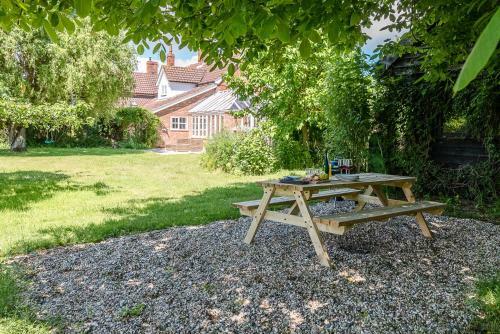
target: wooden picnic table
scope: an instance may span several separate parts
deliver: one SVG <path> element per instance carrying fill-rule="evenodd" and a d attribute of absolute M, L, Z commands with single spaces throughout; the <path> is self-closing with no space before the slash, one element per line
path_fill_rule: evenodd
<path fill-rule="evenodd" d="M 255 235 L 263 220 L 274 221 L 306 228 L 322 265 L 330 267 L 331 261 L 319 231 L 341 235 L 358 223 L 373 221 L 383 221 L 395 216 L 414 215 L 424 237 L 432 238 L 432 234 L 422 213 L 441 214 L 444 209 L 445 205 L 441 203 L 428 201 L 416 201 L 411 188 L 415 181 L 414 177 L 372 173 L 360 173 L 358 181 L 344 181 L 333 179 L 323 183 L 309 184 L 296 184 L 282 183 L 278 180 L 271 180 L 258 182 L 264 189 L 262 200 L 249 201 L 232 204 L 239 208 L 241 214 L 253 217 L 253 219 L 244 241 L 249 244 L 253 242 Z M 353 212 L 319 216 L 312 216 L 308 203 L 317 200 L 327 200 L 338 197 L 356 201 L 357 204 Z M 407 200 L 388 199 L 383 190 L 383 186 L 401 188 Z M 270 205 L 292 205 L 286 212 L 282 212 L 269 210 Z M 367 203 L 383 206 L 373 209 L 365 209 Z"/>

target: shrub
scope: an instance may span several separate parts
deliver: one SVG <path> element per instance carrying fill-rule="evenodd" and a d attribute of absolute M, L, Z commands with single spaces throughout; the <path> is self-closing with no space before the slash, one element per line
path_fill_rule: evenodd
<path fill-rule="evenodd" d="M 118 141 L 121 147 L 132 148 L 139 148 L 150 147 L 156 144 L 158 140 L 158 136 L 159 120 L 154 114 L 147 110 L 137 107 L 126 107 L 119 109 L 113 121 L 113 126 L 116 132 L 113 137 Z"/>
<path fill-rule="evenodd" d="M 246 133 L 233 133 L 223 132 L 213 137 L 206 146 L 206 150 L 202 157 L 202 165 L 209 170 L 214 170 L 219 169 L 225 172 L 236 174 L 255 175 L 259 175 L 274 171 L 278 168 L 277 160 L 272 147 L 269 142 L 267 137 L 262 130 L 255 129 Z"/>
<path fill-rule="evenodd" d="M 77 129 L 67 127 L 49 131 L 32 126 L 28 127 L 28 145 L 42 145 L 50 143 L 53 145 L 61 147 L 90 147 L 109 146 L 116 143 L 121 147 L 128 148 L 144 148 L 154 146 L 158 140 L 158 129 L 160 124 L 158 119 L 154 114 L 147 110 L 136 107 L 126 107 L 122 108 L 118 108 L 112 117 L 108 119 L 103 117 L 96 119 L 92 118 L 80 119 L 81 124 Z"/>
<path fill-rule="evenodd" d="M 255 129 L 242 136 L 242 138 L 235 147 L 234 161 L 237 173 L 242 174 L 260 175 L 277 170 L 278 164 L 272 147 L 268 138 L 262 130 L 258 129 Z"/>
<path fill-rule="evenodd" d="M 214 170 L 219 169 L 225 172 L 230 172 L 234 169 L 233 158 L 235 150 L 235 146 L 240 136 L 237 134 L 224 131 L 223 132 L 216 134 L 207 144 L 205 148 L 205 152 L 202 156 L 202 165 L 209 170 Z"/>

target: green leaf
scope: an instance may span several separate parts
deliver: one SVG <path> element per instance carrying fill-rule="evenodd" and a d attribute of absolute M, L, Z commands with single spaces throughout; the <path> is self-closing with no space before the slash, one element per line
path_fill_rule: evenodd
<path fill-rule="evenodd" d="M 160 58 L 161 62 L 165 62 L 166 60 L 166 54 L 164 50 L 161 50 L 160 53 Z"/>
<path fill-rule="evenodd" d="M 53 27 L 56 27 L 59 23 L 59 17 L 57 13 L 52 13 L 50 16 L 50 22 Z"/>
<path fill-rule="evenodd" d="M 351 26 L 355 26 L 359 24 L 361 21 L 361 17 L 359 13 L 355 12 L 351 15 L 350 22 L 350 24 Z"/>
<path fill-rule="evenodd" d="M 145 50 L 143 45 L 141 44 L 137 46 L 137 51 L 139 55 L 145 54 L 144 53 Z"/>
<path fill-rule="evenodd" d="M 155 54 L 160 50 L 161 44 L 162 43 L 157 43 L 154 48 L 153 51 L 154 55 Z"/>
<path fill-rule="evenodd" d="M 289 28 L 286 24 L 282 23 L 281 23 L 276 27 L 278 27 L 277 32 L 277 36 L 282 42 L 286 43 L 290 42 L 290 32 Z"/>
<path fill-rule="evenodd" d="M 315 30 L 311 30 L 310 34 L 309 35 L 310 39 L 315 43 L 320 43 L 321 41 L 321 37 L 319 33 Z"/>
<path fill-rule="evenodd" d="M 76 10 L 76 12 L 80 17 L 84 17 L 88 16 L 91 10 L 92 6 L 92 0 L 74 0 L 74 6 Z"/>
<path fill-rule="evenodd" d="M 310 56 L 311 52 L 311 47 L 310 43 L 308 39 L 303 39 L 299 47 L 299 51 L 301 55 L 304 59 L 306 59 Z"/>
<path fill-rule="evenodd" d="M 57 43 L 59 40 L 57 34 L 53 28 L 50 22 L 46 20 L 43 20 L 43 25 L 44 29 L 51 40 L 52 42 Z"/>
<path fill-rule="evenodd" d="M 338 40 L 339 28 L 338 24 L 337 24 L 333 22 L 331 23 L 330 23 L 327 30 L 328 34 L 328 38 L 331 43 L 334 43 Z"/>
<path fill-rule="evenodd" d="M 75 31 L 75 24 L 69 19 L 66 16 L 62 15 L 61 14 L 60 18 L 63 25 L 67 32 L 71 34 Z"/>
<path fill-rule="evenodd" d="M 231 77 L 234 74 L 235 70 L 235 65 L 232 63 L 230 63 L 228 67 L 228 73 Z"/>
<path fill-rule="evenodd" d="M 477 40 L 471 52 L 467 58 L 464 64 L 457 80 L 453 88 L 453 92 L 456 93 L 466 87 L 480 72 L 486 65 L 488 61 L 493 54 L 497 46 L 500 39 L 500 6 L 490 20 L 490 21 L 484 29 Z"/>

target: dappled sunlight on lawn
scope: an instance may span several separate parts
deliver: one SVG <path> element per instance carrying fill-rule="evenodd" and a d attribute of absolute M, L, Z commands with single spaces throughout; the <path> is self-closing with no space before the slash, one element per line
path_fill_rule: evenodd
<path fill-rule="evenodd" d="M 0 256 L 16 253 L 24 253 L 37 249 L 77 243 L 97 242 L 107 238 L 132 233 L 161 229 L 171 226 L 194 225 L 205 224 L 216 220 L 238 217 L 238 211 L 231 207 L 231 202 L 260 198 L 262 189 L 253 182 L 265 178 L 276 177 L 285 173 L 251 177 L 229 175 L 221 172 L 208 172 L 199 166 L 200 155 L 189 154 L 174 156 L 163 156 L 148 152 L 133 150 L 101 149 L 31 149 L 25 153 L 18 154 L 0 152 Z"/>

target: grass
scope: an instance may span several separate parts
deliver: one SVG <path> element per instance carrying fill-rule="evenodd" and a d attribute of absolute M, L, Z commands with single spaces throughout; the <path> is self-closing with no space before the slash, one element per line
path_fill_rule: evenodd
<path fill-rule="evenodd" d="M 120 312 L 120 317 L 123 318 L 129 318 L 136 317 L 141 315 L 146 305 L 142 303 L 138 304 L 137 304 L 131 307 L 124 307 Z"/>
<path fill-rule="evenodd" d="M 96 148 L 87 149 L 31 149 L 23 154 L 0 151 L 0 257 L 25 253 L 38 249 L 71 244 L 97 242 L 110 237 L 165 228 L 171 226 L 203 224 L 220 219 L 239 217 L 237 210 L 231 207 L 231 202 L 261 197 L 261 189 L 254 182 L 262 178 L 279 176 L 273 175 L 248 177 L 228 175 L 220 172 L 207 172 L 199 166 L 199 155 L 163 155 L 135 150 Z"/>
<path fill-rule="evenodd" d="M 477 285 L 476 295 L 473 302 L 479 311 L 479 313 L 471 325 L 470 332 L 481 333 L 500 333 L 500 270 L 494 277 L 487 279 L 480 280 Z"/>
<path fill-rule="evenodd" d="M 26 283 L 23 272 L 17 267 L 0 264 L 0 334 L 7 333 L 13 334 L 18 333 L 49 334 L 52 329 L 57 328 L 57 324 L 53 323 L 42 322 L 36 319 L 33 313 L 27 305 L 22 301 L 21 293 Z"/>

